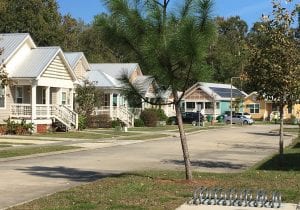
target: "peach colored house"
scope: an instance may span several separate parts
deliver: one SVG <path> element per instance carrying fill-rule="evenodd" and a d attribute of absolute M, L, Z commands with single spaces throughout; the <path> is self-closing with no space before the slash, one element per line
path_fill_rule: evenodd
<path fill-rule="evenodd" d="M 273 102 L 262 99 L 258 99 L 258 95 L 257 92 L 252 92 L 245 98 L 244 103 L 244 112 L 246 112 L 250 113 L 253 119 L 264 120 L 270 119 L 270 114 L 274 111 L 278 111 L 279 109 Z M 300 119 L 300 103 L 296 104 L 291 107 L 286 106 L 284 109 L 284 119 L 289 119 L 293 115 Z"/>

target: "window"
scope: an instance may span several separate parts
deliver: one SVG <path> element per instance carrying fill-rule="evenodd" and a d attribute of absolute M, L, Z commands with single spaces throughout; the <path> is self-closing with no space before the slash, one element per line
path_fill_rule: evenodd
<path fill-rule="evenodd" d="M 42 88 L 42 104 L 46 104 L 46 88 Z"/>
<path fill-rule="evenodd" d="M 104 106 L 109 106 L 110 100 L 110 95 L 108 94 L 104 94 Z"/>
<path fill-rule="evenodd" d="M 247 106 L 247 107 L 250 111 L 251 114 L 259 113 L 260 106 L 258 105 L 260 104 L 250 104 L 248 105 Z"/>
<path fill-rule="evenodd" d="M 67 93 L 66 92 L 62 92 L 62 93 L 61 97 L 62 95 L 61 99 L 61 103 L 62 105 L 66 105 L 67 101 Z"/>
<path fill-rule="evenodd" d="M 16 103 L 23 103 L 23 87 L 21 86 L 16 86 Z"/>
<path fill-rule="evenodd" d="M 212 109 L 213 107 L 213 103 L 211 102 L 205 102 L 205 108 L 208 109 Z"/>
<path fill-rule="evenodd" d="M 186 102 L 186 107 L 189 109 L 194 109 L 195 107 L 195 103 L 193 102 Z"/>
<path fill-rule="evenodd" d="M 5 87 L 1 87 L 0 85 L 0 108 L 4 108 L 5 106 Z"/>

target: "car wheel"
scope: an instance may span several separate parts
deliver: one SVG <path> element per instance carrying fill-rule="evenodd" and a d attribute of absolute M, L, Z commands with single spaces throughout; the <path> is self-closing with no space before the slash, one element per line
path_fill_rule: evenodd
<path fill-rule="evenodd" d="M 227 119 L 226 124 L 230 124 L 230 120 L 228 120 Z"/>
<path fill-rule="evenodd" d="M 248 121 L 246 120 L 242 122 L 244 123 L 243 124 L 247 125 L 248 123 Z"/>
<path fill-rule="evenodd" d="M 192 121 L 192 125 L 195 126 L 197 125 L 197 122 L 196 121 Z"/>

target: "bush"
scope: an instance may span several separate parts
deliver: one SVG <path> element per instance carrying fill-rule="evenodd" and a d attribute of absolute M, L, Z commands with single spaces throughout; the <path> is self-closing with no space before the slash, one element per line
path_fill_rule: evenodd
<path fill-rule="evenodd" d="M 81 130 L 85 129 L 87 126 L 87 120 L 85 116 L 83 115 L 79 115 L 78 118 L 78 129 Z"/>
<path fill-rule="evenodd" d="M 104 114 L 99 115 L 91 116 L 88 123 L 88 127 L 93 128 L 111 128 L 112 126 L 112 122 L 109 116 Z"/>
<path fill-rule="evenodd" d="M 168 126 L 169 125 L 176 125 L 177 124 L 177 120 L 176 116 L 171 116 L 173 117 L 169 117 L 166 122 Z"/>
<path fill-rule="evenodd" d="M 159 120 L 160 121 L 167 121 L 168 118 L 165 113 L 164 110 L 160 109 L 153 109 L 156 113 Z"/>
<path fill-rule="evenodd" d="M 119 126 L 121 127 L 121 123 L 120 120 L 115 120 L 111 121 L 112 128 L 115 128 Z"/>
<path fill-rule="evenodd" d="M 145 126 L 150 127 L 155 127 L 156 125 L 156 123 L 159 119 L 157 113 L 154 109 L 146 109 L 144 110 L 143 110 L 140 116 L 140 118 L 144 123 Z"/>
<path fill-rule="evenodd" d="M 20 122 L 22 123 L 17 123 L 9 118 L 6 121 L 5 119 L 6 125 L 6 133 L 9 134 L 15 134 L 20 135 L 31 134 L 33 131 L 33 123 L 26 123 L 26 120 L 24 119 Z"/>
<path fill-rule="evenodd" d="M 7 126 L 5 125 L 0 125 L 0 135 L 3 135 L 7 134 Z"/>
<path fill-rule="evenodd" d="M 135 119 L 134 122 L 134 126 L 137 127 L 144 127 L 145 125 L 143 120 L 139 119 Z"/>

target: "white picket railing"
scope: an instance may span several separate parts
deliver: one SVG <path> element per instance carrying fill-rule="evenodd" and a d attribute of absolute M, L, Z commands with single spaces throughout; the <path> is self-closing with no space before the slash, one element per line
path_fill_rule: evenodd
<path fill-rule="evenodd" d="M 100 115 L 102 114 L 110 116 L 113 119 L 118 119 L 125 123 L 128 127 L 134 127 L 134 114 L 129 111 L 127 107 L 122 107 L 124 106 L 119 107 L 113 106 L 115 107 L 104 106 L 97 109 L 94 112 L 95 115 Z"/>
<path fill-rule="evenodd" d="M 41 105 L 37 104 L 35 108 L 36 110 L 36 118 L 39 119 L 46 119 L 55 118 L 60 121 L 64 124 L 70 129 L 73 125 L 77 130 L 78 126 L 78 114 L 72 110 L 68 107 L 63 105 Z M 32 105 L 30 104 L 12 104 L 11 107 L 11 115 L 9 115 L 13 118 L 31 118 L 32 114 Z"/>

